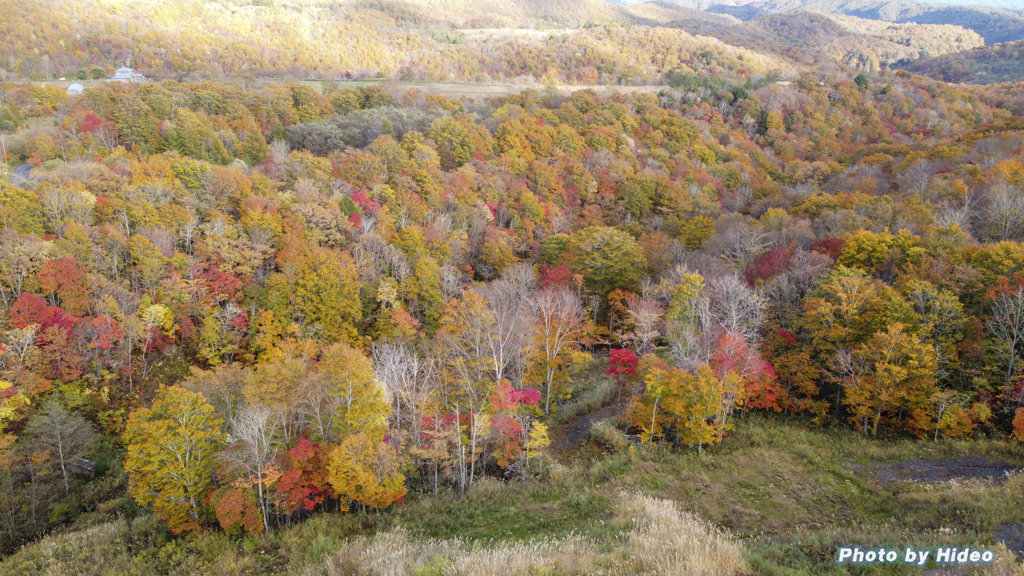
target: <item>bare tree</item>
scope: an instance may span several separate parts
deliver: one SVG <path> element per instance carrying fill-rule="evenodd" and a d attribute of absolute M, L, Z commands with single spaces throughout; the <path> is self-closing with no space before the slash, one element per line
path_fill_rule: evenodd
<path fill-rule="evenodd" d="M 831 257 L 816 252 L 800 251 L 793 257 L 788 270 L 771 279 L 762 289 L 766 302 L 766 313 L 775 319 L 785 329 L 790 329 L 803 312 L 803 299 L 816 288 L 821 278 L 830 271 L 832 264 Z"/>
<path fill-rule="evenodd" d="M 37 337 L 39 326 L 38 324 L 32 324 L 20 329 L 11 329 L 3 332 L 2 340 L 7 352 L 16 357 L 18 362 L 24 363 L 34 355 L 37 350 Z M 1 359 L 4 354 L 0 354 Z"/>
<path fill-rule="evenodd" d="M 1021 347 L 1024 343 L 1024 286 L 1018 286 L 1010 291 L 1002 293 L 991 303 L 991 315 L 988 323 L 989 329 L 994 338 L 997 352 L 1007 366 L 1004 384 L 1009 389 L 1018 371 L 1017 364 Z M 1018 408 L 1024 401 L 1024 389 L 1017 399 Z"/>
<path fill-rule="evenodd" d="M 904 173 L 904 177 L 908 188 L 916 190 L 919 197 L 923 195 L 927 187 L 930 182 L 935 169 L 929 161 L 922 160 L 917 162 Z"/>
<path fill-rule="evenodd" d="M 6 308 L 11 306 L 16 298 L 22 293 L 25 282 L 35 270 L 43 261 L 46 249 L 45 241 L 33 234 L 22 234 L 8 228 L 0 232 L 0 299 Z"/>
<path fill-rule="evenodd" d="M 287 141 L 282 139 L 274 139 L 271 144 L 270 147 L 271 156 L 275 163 L 279 163 L 285 159 L 290 152 L 290 147 Z"/>
<path fill-rule="evenodd" d="M 761 224 L 737 213 L 721 216 L 716 224 L 716 233 L 708 242 L 707 247 L 710 253 L 718 255 L 735 266 L 744 267 L 769 245 L 768 235 Z"/>
<path fill-rule="evenodd" d="M 76 222 L 82 225 L 87 225 L 91 223 L 93 215 L 93 208 L 97 198 L 86 192 L 78 192 L 61 187 L 50 187 L 44 192 L 42 198 L 43 213 L 58 235 L 63 235 L 65 229 L 69 223 Z"/>
<path fill-rule="evenodd" d="M 1024 224 L 1024 195 L 1018 187 L 1005 183 L 998 183 L 989 192 L 988 215 L 993 237 L 999 240 L 1007 240 L 1019 236 Z"/>
<path fill-rule="evenodd" d="M 544 373 L 545 413 L 550 413 L 550 402 L 562 356 L 572 347 L 578 344 L 586 318 L 586 313 L 578 295 L 567 288 L 547 288 L 533 295 L 530 299 L 530 306 L 533 311 L 536 323 L 538 349 L 543 365 Z"/>
<path fill-rule="evenodd" d="M 711 312 L 716 322 L 727 332 L 734 332 L 740 334 L 749 342 L 755 341 L 763 318 L 765 303 L 763 297 L 747 284 L 739 275 L 734 273 L 710 279 L 708 283 L 708 295 Z"/>
<path fill-rule="evenodd" d="M 661 327 L 664 311 L 658 301 L 633 296 L 627 300 L 627 311 L 634 324 L 634 337 L 636 341 L 638 354 L 643 355 L 654 351 L 656 341 L 661 335 Z"/>
<path fill-rule="evenodd" d="M 709 363 L 714 349 L 715 325 L 709 302 L 706 295 L 701 295 L 692 302 L 690 317 L 687 322 L 673 324 L 669 326 L 669 337 L 670 353 L 678 366 L 688 370 L 695 370 L 701 365 Z"/>
<path fill-rule="evenodd" d="M 501 278 L 489 284 L 482 292 L 493 314 L 493 322 L 489 329 L 488 346 L 490 359 L 494 367 L 495 383 L 508 378 L 517 388 L 521 386 L 532 336 L 533 327 L 528 315 L 527 305 L 529 296 L 535 288 L 536 278 L 531 266 L 515 265 L 507 269 Z"/>
<path fill-rule="evenodd" d="M 864 361 L 862 355 L 856 353 L 853 349 L 844 347 L 838 350 L 829 363 L 828 372 L 830 378 L 837 386 L 835 404 L 835 409 L 838 413 L 841 394 L 844 389 L 858 390 L 869 372 L 869 367 Z M 863 421 L 863 431 L 867 433 L 868 420 L 866 417 Z"/>
<path fill-rule="evenodd" d="M 50 398 L 44 403 L 40 412 L 29 419 L 23 435 L 31 445 L 34 453 L 49 453 L 59 468 L 62 476 L 65 494 L 70 494 L 70 477 L 77 470 L 88 470 L 92 466 L 83 459 L 99 446 L 100 436 L 89 422 L 80 414 L 70 411 L 55 398 Z"/>
<path fill-rule="evenodd" d="M 447 265 L 441 268 L 440 279 L 441 277 L 441 288 L 446 300 L 452 299 L 461 295 L 463 288 L 463 282 L 461 276 L 456 268 L 450 265 Z"/>
<path fill-rule="evenodd" d="M 421 428 L 421 419 L 429 402 L 438 388 L 433 362 L 420 356 L 412 345 L 406 342 L 390 341 L 373 343 L 373 357 L 377 379 L 390 393 L 396 406 L 399 433 L 402 429 L 401 421 L 405 415 L 414 442 L 419 440 Z"/>
<path fill-rule="evenodd" d="M 265 494 L 264 484 L 268 466 L 272 464 L 282 446 L 279 439 L 280 423 L 274 411 L 268 407 L 260 405 L 246 405 L 239 410 L 231 421 L 229 440 L 232 444 L 223 454 L 224 459 L 235 466 L 248 478 L 249 482 L 256 485 L 265 531 L 270 529 L 269 512 L 269 500 Z"/>

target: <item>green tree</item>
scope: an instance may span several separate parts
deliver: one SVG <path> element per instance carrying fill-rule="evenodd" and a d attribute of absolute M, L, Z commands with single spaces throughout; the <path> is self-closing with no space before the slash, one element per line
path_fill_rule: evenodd
<path fill-rule="evenodd" d="M 609 227 L 591 227 L 577 233 L 573 239 L 572 269 L 583 276 L 587 289 L 603 297 L 615 289 L 632 290 L 636 288 L 647 265 L 646 261 L 634 238 L 625 232 Z"/>
<path fill-rule="evenodd" d="M 445 299 L 441 287 L 440 270 L 436 261 L 430 257 L 421 257 L 417 262 L 409 288 L 409 295 L 416 300 L 417 308 L 422 315 L 426 328 L 433 334 L 439 327 L 441 318 L 444 313 Z"/>
<path fill-rule="evenodd" d="M 70 494 L 70 479 L 73 472 L 73 467 L 78 459 L 88 456 L 99 444 L 100 436 L 89 422 L 79 413 L 70 411 L 54 396 L 43 403 L 40 412 L 29 419 L 21 439 L 30 443 L 34 453 L 47 453 L 59 469 L 63 480 L 65 494 Z"/>

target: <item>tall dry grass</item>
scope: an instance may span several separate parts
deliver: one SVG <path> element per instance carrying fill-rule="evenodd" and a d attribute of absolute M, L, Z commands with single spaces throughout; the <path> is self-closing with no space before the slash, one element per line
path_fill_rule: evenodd
<path fill-rule="evenodd" d="M 459 539 L 418 539 L 401 529 L 351 541 L 325 566 L 328 576 L 397 576 L 401 575 L 488 576 L 552 574 L 624 576 L 634 574 L 662 575 L 727 576 L 744 572 L 745 567 L 740 546 L 731 537 L 681 509 L 676 503 L 633 493 L 623 493 L 615 522 L 628 528 L 623 536 L 602 541 L 579 534 L 521 542 L 472 542 Z"/>

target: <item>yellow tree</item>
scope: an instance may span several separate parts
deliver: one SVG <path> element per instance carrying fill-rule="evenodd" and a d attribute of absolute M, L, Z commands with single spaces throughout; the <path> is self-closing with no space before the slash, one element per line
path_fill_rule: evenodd
<path fill-rule="evenodd" d="M 130 495 L 141 505 L 152 505 L 155 514 L 166 521 L 173 531 L 180 532 L 198 529 L 208 521 L 207 513 L 202 503 L 213 487 L 212 478 L 216 455 L 223 445 L 226 438 L 221 431 L 223 420 L 206 401 L 202 394 L 190 392 L 181 387 L 161 387 L 151 407 L 136 410 L 129 418 L 124 436 L 127 454 L 124 466 L 129 476 Z"/>
<path fill-rule="evenodd" d="M 281 432 L 287 445 L 297 438 L 302 422 L 300 408 L 307 391 L 312 384 L 311 361 L 319 349 L 314 341 L 289 339 L 281 342 L 278 347 L 284 355 L 278 360 L 260 363 L 246 374 L 242 391 L 243 397 L 248 404 L 267 406 L 275 412 L 282 426 Z"/>
<path fill-rule="evenodd" d="M 903 425 L 911 431 L 920 434 L 930 427 L 930 398 L 934 392 L 936 367 L 934 348 L 921 342 L 918 337 L 907 332 L 903 323 L 894 323 L 884 331 L 879 331 L 856 352 L 860 361 L 866 368 L 866 377 L 859 379 L 856 385 L 849 387 L 844 401 L 851 411 L 851 422 L 860 425 L 865 433 L 871 428 L 872 434 L 877 434 L 879 424 L 886 413 L 903 412 Z"/>
<path fill-rule="evenodd" d="M 379 440 L 385 436 L 392 411 L 387 392 L 376 377 L 371 360 L 361 352 L 342 342 L 325 348 L 317 368 L 321 384 L 315 388 L 320 391 L 310 398 L 308 405 L 312 407 L 311 419 L 322 438 L 329 441 L 334 438 L 342 438 L 358 432 L 363 432 L 372 439 Z"/>
<path fill-rule="evenodd" d="M 526 454 L 526 467 L 529 468 L 529 461 L 531 457 L 539 457 L 542 453 L 543 449 L 550 445 L 550 440 L 548 434 L 548 426 L 541 422 L 534 422 L 531 426 L 527 441 L 524 447 Z M 542 471 L 543 460 L 540 463 Z"/>
<path fill-rule="evenodd" d="M 323 250 L 318 252 L 301 267 L 294 286 L 294 293 L 297 311 L 307 324 L 319 326 L 323 340 L 334 342 L 343 341 L 354 344 L 359 340 L 355 325 L 363 318 L 359 294 L 359 280 L 354 260 L 348 254 Z"/>
<path fill-rule="evenodd" d="M 814 341 L 819 364 L 833 381 L 838 383 L 835 402 L 838 410 L 842 390 L 850 388 L 851 378 L 857 379 L 858 370 L 854 352 L 878 331 L 897 319 L 911 320 L 913 313 L 912 309 L 894 290 L 869 277 L 863 270 L 838 266 L 823 282 L 820 289 L 804 300 L 806 325 Z"/>
<path fill-rule="evenodd" d="M 631 404 L 629 414 L 630 423 L 643 430 L 642 439 L 651 443 L 655 437 L 664 435 L 666 426 L 674 426 L 680 443 L 692 446 L 697 445 L 700 452 L 705 444 L 710 445 L 720 441 L 724 432 L 724 424 L 719 417 L 722 401 L 726 393 L 725 386 L 708 365 L 702 365 L 693 373 L 677 368 L 671 368 L 661 361 L 649 356 L 644 360 L 647 366 L 645 379 L 646 391 L 643 399 L 638 399 Z"/>
<path fill-rule="evenodd" d="M 354 502 L 380 509 L 388 507 L 408 492 L 405 486 L 405 477 L 400 471 L 401 461 L 396 450 L 388 444 L 372 437 L 368 433 L 358 432 L 347 438 L 337 447 L 331 451 L 328 467 L 328 481 L 339 495 L 343 508 L 347 510 L 350 503 Z"/>

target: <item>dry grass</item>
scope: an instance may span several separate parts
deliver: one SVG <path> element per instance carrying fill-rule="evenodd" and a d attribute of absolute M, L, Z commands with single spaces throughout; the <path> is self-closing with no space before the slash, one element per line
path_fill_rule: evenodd
<path fill-rule="evenodd" d="M 980 576 L 1024 576 L 1024 563 L 1017 562 L 1014 554 L 1006 548 L 1004 544 L 1000 543 L 990 548 L 995 552 L 995 561 L 991 565 L 982 567 L 980 571 Z"/>
<path fill-rule="evenodd" d="M 549 574 L 612 575 L 640 574 L 663 575 L 725 576 L 742 573 L 745 568 L 740 546 L 727 535 L 679 508 L 674 502 L 649 497 L 634 493 L 622 493 L 617 521 L 628 529 L 623 536 L 602 541 L 577 534 L 522 542 L 471 542 L 460 539 L 418 539 L 401 529 L 351 541 L 326 567 L 328 576 L 358 575 L 389 576 L 405 575 L 484 576 Z"/>
<path fill-rule="evenodd" d="M 261 558 L 234 547 L 228 538 L 219 533 L 207 532 L 185 539 L 169 540 L 163 522 L 150 514 L 130 520 L 122 518 L 113 521 L 66 533 L 53 533 L 23 548 L 11 556 L 0 560 L 0 573 L 4 576 L 109 576 L 113 575 L 154 576 L 158 574 L 173 574 L 177 576 L 243 576 L 261 572 Z"/>

